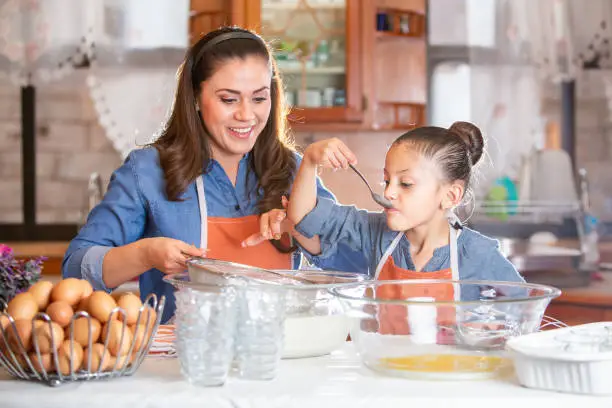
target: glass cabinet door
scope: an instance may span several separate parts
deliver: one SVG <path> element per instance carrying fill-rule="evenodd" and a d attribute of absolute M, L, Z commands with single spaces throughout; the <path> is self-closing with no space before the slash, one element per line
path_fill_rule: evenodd
<path fill-rule="evenodd" d="M 261 0 L 260 33 L 266 40 L 270 41 L 275 51 L 278 67 L 283 77 L 288 102 L 294 109 L 295 116 L 302 116 L 307 122 L 342 121 L 351 121 L 351 115 L 346 112 L 355 109 L 361 95 L 355 95 L 355 80 L 360 79 L 354 74 L 357 64 L 351 65 L 351 53 L 357 54 L 347 28 L 351 14 L 347 8 L 347 0 Z"/>

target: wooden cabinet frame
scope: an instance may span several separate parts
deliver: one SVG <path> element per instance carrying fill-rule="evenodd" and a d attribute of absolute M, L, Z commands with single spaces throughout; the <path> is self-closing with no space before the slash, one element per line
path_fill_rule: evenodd
<path fill-rule="evenodd" d="M 362 79 L 361 34 L 359 28 L 361 21 L 362 0 L 346 0 L 346 105 L 335 107 L 307 108 L 298 107 L 294 108 L 290 115 L 290 119 L 295 128 L 304 125 L 330 123 L 349 123 L 361 122 L 364 117 L 365 106 L 362 88 Z M 232 0 L 231 9 L 232 23 L 241 26 L 260 32 L 261 27 L 261 0 Z"/>

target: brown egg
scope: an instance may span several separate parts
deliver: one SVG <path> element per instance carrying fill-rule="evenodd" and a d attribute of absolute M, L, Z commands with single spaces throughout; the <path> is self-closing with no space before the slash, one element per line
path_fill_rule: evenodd
<path fill-rule="evenodd" d="M 38 312 L 38 305 L 33 295 L 29 292 L 25 292 L 17 295 L 9 302 L 7 312 L 14 320 L 31 320 L 35 317 Z"/>
<path fill-rule="evenodd" d="M 65 340 L 60 347 L 59 350 L 58 356 L 60 372 L 64 375 L 70 375 L 72 369 L 75 373 L 82 365 L 83 359 L 83 349 L 81 345 L 75 342 L 73 343 L 71 355 L 71 344 L 70 340 Z"/>
<path fill-rule="evenodd" d="M 114 357 L 113 355 L 110 359 L 109 365 L 110 369 L 123 370 L 124 366 L 128 366 L 132 363 L 133 359 L 131 356 L 127 355 L 122 355 L 124 356 L 120 356 Z M 115 369 L 115 365 L 116 363 L 116 367 Z"/>
<path fill-rule="evenodd" d="M 38 306 L 38 311 L 44 311 L 47 307 L 50 302 L 50 298 L 53 287 L 53 283 L 49 281 L 39 281 L 31 286 L 28 291 L 34 298 Z"/>
<path fill-rule="evenodd" d="M 23 354 L 15 353 L 15 357 L 17 361 L 17 363 L 25 372 L 29 373 L 32 371 L 29 366 L 28 362 Z M 15 364 L 15 362 L 9 355 L 9 357 L 11 364 Z"/>
<path fill-rule="evenodd" d="M 103 372 L 108 370 L 110 366 L 111 354 L 107 351 L 104 353 L 104 344 L 97 343 L 93 344 L 91 349 L 85 348 L 82 368 L 87 371 L 91 373 L 96 372 L 99 370 Z M 102 361 L 103 354 L 105 355 Z"/>
<path fill-rule="evenodd" d="M 137 322 L 140 311 L 140 307 L 143 305 L 139 297 L 130 292 L 128 292 L 119 297 L 117 301 L 117 305 L 126 313 L 127 324 L 134 324 Z M 120 319 L 123 317 L 120 313 Z M 141 320 L 142 323 L 142 317 Z"/>
<path fill-rule="evenodd" d="M 15 323 L 16 332 L 12 326 L 8 326 L 7 331 L 7 339 L 10 348 L 13 352 L 19 354 L 23 352 L 20 346 L 19 340 L 21 340 L 21 344 L 27 353 L 32 347 L 32 319 L 26 320 L 16 320 Z"/>
<path fill-rule="evenodd" d="M 145 344 L 148 339 L 148 336 L 146 336 L 147 331 L 147 327 L 143 324 L 136 325 L 130 326 L 130 330 L 131 330 L 134 343 L 133 353 L 138 353 Z"/>
<path fill-rule="evenodd" d="M 121 291 L 114 291 L 110 293 L 111 297 L 117 302 L 120 297 L 126 293 L 127 292 Z"/>
<path fill-rule="evenodd" d="M 106 323 L 109 319 L 110 315 L 112 311 L 117 305 L 114 299 L 107 293 L 103 291 L 95 291 L 90 295 L 88 303 L 88 313 L 94 317 L 102 323 Z M 117 313 L 113 314 L 113 319 L 117 318 Z"/>
<path fill-rule="evenodd" d="M 80 301 L 82 297 L 83 286 L 80 279 L 72 278 L 68 278 L 60 281 L 53 287 L 51 294 L 51 302 L 58 301 L 64 301 L 68 303 L 72 307 L 77 306 Z"/>
<path fill-rule="evenodd" d="M 85 317 L 80 317 L 75 320 L 74 327 L 74 338 L 75 342 L 79 343 L 83 347 L 87 347 L 89 343 L 89 326 L 91 321 L 91 343 L 93 344 L 97 342 L 100 337 L 101 331 L 101 323 L 96 319 L 92 317 L 87 318 Z M 66 339 L 70 338 L 69 337 L 70 331 L 70 326 L 66 328 Z"/>
<path fill-rule="evenodd" d="M 70 304 L 64 301 L 54 301 L 47 307 L 46 312 L 49 316 L 49 318 L 63 328 L 68 326 L 74 314 L 73 310 Z"/>
<path fill-rule="evenodd" d="M 155 325 L 155 323 L 157 316 L 156 312 L 150 305 L 146 305 L 142 312 L 142 316 L 140 319 L 140 324 L 146 324 L 149 329 L 149 333 Z"/>
<path fill-rule="evenodd" d="M 10 321 L 8 317 L 4 315 L 0 315 L 0 326 L 3 330 L 4 329 L 9 325 Z"/>
<path fill-rule="evenodd" d="M 81 298 L 82 299 L 88 298 L 93 292 L 93 288 L 92 286 L 87 280 L 81 279 L 80 282 L 82 287 L 82 291 Z"/>
<path fill-rule="evenodd" d="M 41 357 L 39 361 L 36 352 L 29 352 L 28 356 L 34 368 L 37 372 L 42 374 L 43 372 L 42 367 L 48 374 L 55 371 L 54 363 L 52 357 L 50 353 L 41 353 Z"/>
<path fill-rule="evenodd" d="M 50 332 L 49 327 L 49 323 L 45 323 L 35 328 L 34 336 L 34 341 L 38 341 L 39 349 L 41 353 L 50 353 L 52 350 L 52 345 L 55 344 L 55 350 L 57 350 L 64 340 L 64 332 L 60 326 L 56 322 L 51 322 L 51 327 L 52 333 Z"/>
<path fill-rule="evenodd" d="M 86 311 L 87 313 L 88 307 L 89 297 L 85 297 L 81 299 L 75 310 L 77 312 L 82 311 Z"/>
<path fill-rule="evenodd" d="M 108 336 L 108 348 L 112 355 L 116 356 L 128 354 L 132 341 L 132 333 L 126 324 L 124 329 L 124 324 L 117 320 L 112 320 L 105 325 L 102 332 L 102 340 L 105 344 Z M 123 338 L 121 337 L 123 332 Z"/>

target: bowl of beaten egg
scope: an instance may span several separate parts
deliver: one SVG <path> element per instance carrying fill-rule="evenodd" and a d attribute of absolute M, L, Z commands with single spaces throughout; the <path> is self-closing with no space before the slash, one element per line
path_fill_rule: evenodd
<path fill-rule="evenodd" d="M 548 303 L 560 294 L 560 290 L 548 286 L 522 283 L 479 281 L 420 280 L 372 281 L 332 288 L 331 292 L 341 301 L 351 319 L 350 332 L 351 338 L 363 363 L 371 369 L 387 375 L 423 379 L 451 380 L 464 379 L 482 379 L 505 375 L 512 371 L 512 361 L 506 354 L 505 347 L 506 339 L 539 331 Z"/>
<path fill-rule="evenodd" d="M 153 294 L 143 303 L 137 295 L 127 292 L 111 295 L 103 291 L 94 291 L 88 281 L 69 278 L 54 284 L 47 281 L 39 281 L 28 290 L 15 296 L 8 304 L 5 311 L 0 312 L 0 363 L 13 377 L 44 382 L 54 386 L 64 382 L 131 375 L 137 370 L 152 344 L 152 339 L 158 328 L 165 301 L 163 297 L 158 301 Z"/>

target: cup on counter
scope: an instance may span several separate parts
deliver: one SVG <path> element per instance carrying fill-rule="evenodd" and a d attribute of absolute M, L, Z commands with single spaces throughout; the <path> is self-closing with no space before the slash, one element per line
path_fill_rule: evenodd
<path fill-rule="evenodd" d="M 287 291 L 280 287 L 275 287 L 271 285 L 248 285 L 242 288 L 238 301 L 238 324 L 236 332 L 234 366 L 234 372 L 238 378 L 253 380 L 270 380 L 276 377 L 278 367 L 282 354 L 283 347 Z"/>
<path fill-rule="evenodd" d="M 193 290 L 189 288 L 182 288 L 175 293 L 176 299 L 176 313 L 175 317 L 176 333 L 176 341 L 175 345 L 183 376 L 192 384 L 202 386 L 220 386 L 224 384 L 229 373 L 234 355 L 234 341 L 236 333 L 237 317 L 237 303 L 238 291 L 236 287 L 230 286 L 215 286 L 211 285 L 209 290 Z"/>

